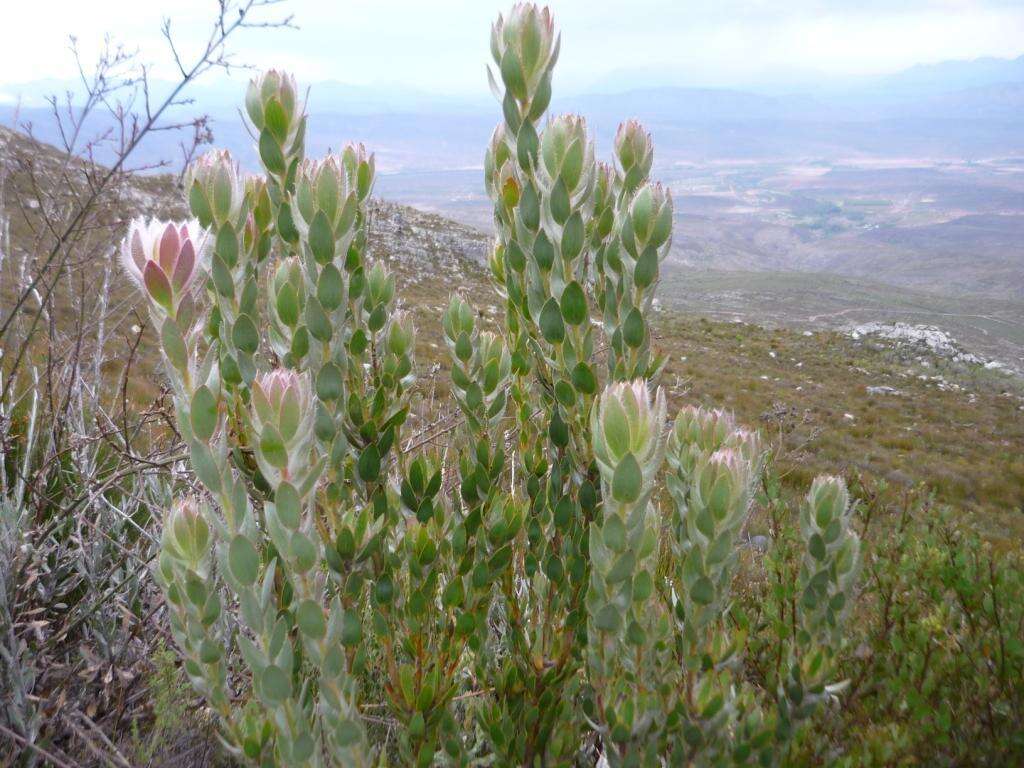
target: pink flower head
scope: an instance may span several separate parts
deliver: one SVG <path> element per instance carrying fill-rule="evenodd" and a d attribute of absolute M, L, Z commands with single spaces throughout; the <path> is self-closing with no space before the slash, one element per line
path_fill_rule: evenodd
<path fill-rule="evenodd" d="M 150 297 L 151 301 L 168 312 L 174 312 L 181 298 L 187 294 L 204 271 L 208 235 L 195 220 L 178 223 L 138 218 L 132 221 L 120 248 L 120 259 L 125 272 Z"/>

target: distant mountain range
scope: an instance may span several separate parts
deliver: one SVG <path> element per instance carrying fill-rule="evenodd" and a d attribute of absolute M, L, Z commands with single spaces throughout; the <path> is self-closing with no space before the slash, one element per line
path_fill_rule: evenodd
<path fill-rule="evenodd" d="M 555 99 L 552 110 L 578 112 L 589 119 L 601 146 L 607 148 L 621 119 L 638 117 L 655 133 L 660 161 L 779 157 L 838 157 L 852 155 L 954 157 L 962 160 L 1024 153 L 1024 58 L 1006 60 L 989 58 L 920 65 L 890 76 L 844 81 L 824 78 L 796 93 L 665 86 L 563 96 Z M 377 153 L 383 171 L 428 171 L 456 169 L 479 165 L 486 140 L 499 116 L 498 106 L 486 95 L 475 97 L 433 95 L 398 86 L 368 87 L 329 81 L 310 85 L 311 151 L 322 151 L 351 139 L 362 140 Z M 221 81 L 196 84 L 190 94 L 195 103 L 176 112 L 204 112 L 210 114 L 216 142 L 233 150 L 245 164 L 256 163 L 250 139 L 237 123 L 244 84 Z M 0 86 L 0 123 L 32 122 L 38 138 L 48 142 L 56 139 L 43 95 L 76 90 L 68 84 L 50 80 Z M 154 135 L 142 150 L 145 161 L 174 156 L 180 136 Z M 153 83 L 154 98 L 159 98 L 169 85 Z"/>

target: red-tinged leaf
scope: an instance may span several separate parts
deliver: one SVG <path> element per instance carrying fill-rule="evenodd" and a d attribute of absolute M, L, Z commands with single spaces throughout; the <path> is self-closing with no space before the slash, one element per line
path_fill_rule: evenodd
<path fill-rule="evenodd" d="M 190 282 L 195 266 L 195 250 L 191 241 L 186 239 L 182 246 L 176 262 L 172 276 L 172 284 L 176 292 L 181 292 Z"/>
<path fill-rule="evenodd" d="M 152 300 L 166 309 L 171 311 L 172 305 L 172 292 L 170 283 L 165 273 L 156 262 L 151 261 L 146 264 L 143 273 L 143 279 L 146 289 Z"/>
<path fill-rule="evenodd" d="M 159 262 L 165 274 L 173 271 L 174 263 L 180 249 L 180 236 L 176 228 L 173 223 L 168 223 L 161 237 L 159 248 Z"/>

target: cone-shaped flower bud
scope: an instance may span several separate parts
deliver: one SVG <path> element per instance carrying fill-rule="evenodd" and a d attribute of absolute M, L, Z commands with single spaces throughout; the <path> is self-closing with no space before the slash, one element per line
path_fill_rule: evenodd
<path fill-rule="evenodd" d="M 246 109 L 250 119 L 258 131 L 268 128 L 282 142 L 295 131 L 301 119 L 301 106 L 298 100 L 298 87 L 293 75 L 273 69 L 263 73 L 258 79 L 250 81 L 245 100 Z"/>
<path fill-rule="evenodd" d="M 182 498 L 175 501 L 170 512 L 165 521 L 162 540 L 164 552 L 172 558 L 181 562 L 193 570 L 198 570 L 208 554 L 211 543 L 209 527 L 199 503 L 194 498 Z"/>
<path fill-rule="evenodd" d="M 759 432 L 742 428 L 736 428 L 728 437 L 726 445 L 738 452 L 749 465 L 752 477 L 756 479 L 760 474 L 763 466 L 764 450 Z"/>
<path fill-rule="evenodd" d="M 318 160 L 306 159 L 300 164 L 296 181 L 295 206 L 300 215 L 296 220 L 296 224 L 309 226 L 318 212 L 323 212 L 332 229 L 336 230 L 345 210 L 346 203 L 353 206 L 349 215 L 354 216 L 354 197 L 350 197 L 351 190 L 349 174 L 341 156 L 334 154 L 329 154 Z"/>
<path fill-rule="evenodd" d="M 355 226 L 359 209 L 358 182 L 359 169 L 364 168 L 363 174 L 372 173 L 366 160 L 359 160 L 354 152 L 351 157 L 330 154 L 319 160 L 305 160 L 299 165 L 291 204 L 293 220 L 302 240 L 318 263 L 327 264 L 337 257 L 343 259 L 356 232 Z"/>
<path fill-rule="evenodd" d="M 629 195 L 648 179 L 653 161 L 653 143 L 650 135 L 637 120 L 629 120 L 620 125 L 614 140 L 614 152 L 624 190 Z"/>
<path fill-rule="evenodd" d="M 473 311 L 469 304 L 457 295 L 453 295 L 442 319 L 442 323 L 446 341 L 458 359 L 468 361 L 472 354 L 471 342 L 474 326 L 474 318 Z M 461 351 L 460 346 L 464 347 Z"/>
<path fill-rule="evenodd" d="M 373 264 L 366 277 L 366 294 L 369 306 L 374 307 L 390 304 L 395 294 L 395 279 L 393 275 L 383 262 L 379 261 Z"/>
<path fill-rule="evenodd" d="M 635 503 L 645 498 L 650 492 L 663 456 L 664 441 L 663 430 L 666 407 L 664 392 L 659 388 L 653 403 L 645 381 L 639 380 L 616 383 L 606 388 L 592 414 L 593 449 L 603 481 L 610 490 L 612 498 L 622 503 Z"/>
<path fill-rule="evenodd" d="M 659 250 L 668 243 L 672 232 L 673 216 L 673 205 L 671 195 L 661 184 L 645 184 L 639 189 L 630 204 L 622 230 L 623 245 L 634 259 L 638 259 L 649 248 Z"/>
<path fill-rule="evenodd" d="M 539 97 L 531 110 L 537 118 L 547 106 L 550 99 L 550 74 L 558 58 L 559 41 L 555 33 L 553 18 L 548 8 L 539 9 L 532 3 L 514 5 L 507 18 L 500 15 L 492 27 L 491 38 L 491 52 L 506 88 L 519 103 L 526 104 Z"/>
<path fill-rule="evenodd" d="M 543 168 L 552 185 L 561 181 L 569 195 L 575 195 L 578 190 L 589 189 L 594 173 L 594 147 L 588 136 L 586 122 L 583 118 L 577 115 L 562 115 L 553 119 L 544 130 L 541 137 L 541 160 Z"/>
<path fill-rule="evenodd" d="M 750 464 L 736 448 L 722 448 L 697 463 L 693 493 L 696 508 L 709 510 L 716 523 L 723 523 L 727 528 L 734 519 L 745 517 L 750 496 L 751 474 Z"/>
<path fill-rule="evenodd" d="M 310 469 L 314 433 L 313 426 L 315 411 L 308 375 L 285 369 L 277 369 L 271 372 L 258 374 L 253 382 L 250 412 L 253 442 L 257 448 L 256 455 L 260 470 L 271 485 L 275 487 L 284 479 L 298 486 L 305 482 Z"/>
<path fill-rule="evenodd" d="M 215 150 L 205 154 L 189 166 L 184 179 L 185 188 L 189 196 L 190 207 L 202 226 L 209 227 L 229 222 L 236 226 L 246 200 L 246 185 L 236 163 L 227 150 Z"/>
<path fill-rule="evenodd" d="M 120 247 L 120 259 L 125 272 L 149 297 L 152 309 L 160 316 L 175 316 L 180 303 L 191 291 L 206 268 L 208 235 L 196 220 L 178 223 L 138 218 L 132 221 Z"/>
<path fill-rule="evenodd" d="M 679 411 L 668 440 L 668 460 L 673 469 L 689 477 L 694 470 L 698 458 L 702 455 L 709 455 L 725 446 L 728 439 L 735 429 L 733 417 L 728 412 L 718 409 L 706 409 L 702 407 L 686 406 Z"/>
<path fill-rule="evenodd" d="M 349 143 L 342 152 L 342 159 L 348 177 L 349 187 L 354 190 L 359 201 L 365 201 L 369 196 L 373 186 L 375 171 L 375 156 L 371 153 L 367 153 L 365 146 L 361 143 Z"/>
<path fill-rule="evenodd" d="M 415 345 L 415 329 L 410 315 L 403 311 L 396 311 L 389 322 L 387 332 L 387 343 L 388 351 L 396 357 L 403 358 L 410 355 Z"/>

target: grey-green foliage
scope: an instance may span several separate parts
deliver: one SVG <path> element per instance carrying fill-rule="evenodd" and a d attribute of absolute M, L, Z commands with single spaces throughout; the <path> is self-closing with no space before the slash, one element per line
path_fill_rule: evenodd
<path fill-rule="evenodd" d="M 244 180 L 226 152 L 203 157 L 186 176 L 195 223 L 133 225 L 124 248 L 157 326 L 181 434 L 206 498 L 179 497 L 166 517 L 158 574 L 187 676 L 220 718 L 222 740 L 235 757 L 260 765 L 370 765 L 390 753 L 407 765 L 468 764 L 481 755 L 499 765 L 562 765 L 592 757 L 598 743 L 612 765 L 776 762 L 795 725 L 834 691 L 831 662 L 853 585 L 858 553 L 845 490 L 834 478 L 816 481 L 801 518 L 807 551 L 801 575 L 800 630 L 787 648 L 788 677 L 777 693 L 757 690 L 743 673 L 743 636 L 730 620 L 732 584 L 763 458 L 759 440 L 721 412 L 686 408 L 666 435 L 666 400 L 656 381 L 665 361 L 654 352 L 650 313 L 661 264 L 670 246 L 674 210 L 669 193 L 651 181 L 652 139 L 635 121 L 616 134 L 613 166 L 600 164 L 583 118 L 563 115 L 542 125 L 560 46 L 549 11 L 518 4 L 492 28 L 493 86 L 504 115 L 487 152 L 484 177 L 495 206 L 496 239 L 489 265 L 507 312 L 500 333 L 483 330 L 468 302 L 453 296 L 441 324 L 451 358 L 452 395 L 463 419 L 443 446 L 411 453 L 402 431 L 413 400 L 415 330 L 399 307 L 394 275 L 366 258 L 367 210 L 375 163 L 360 145 L 316 161 L 304 158 L 305 115 L 292 77 L 272 71 L 252 82 L 245 102 L 266 174 Z M 363 720 L 369 707 L 381 707 L 399 727 L 387 751 L 370 742 Z"/>
<path fill-rule="evenodd" d="M 42 714 L 30 697 L 34 689 L 36 672 L 29 658 L 27 643 L 16 633 L 15 580 L 22 561 L 18 551 L 23 545 L 26 513 L 9 499 L 0 499 L 0 682 L 5 693 L 0 711 L 0 723 L 18 735 L 28 744 L 35 744 L 42 724 Z M 14 764 L 28 766 L 36 764 L 38 755 L 26 749 Z"/>

